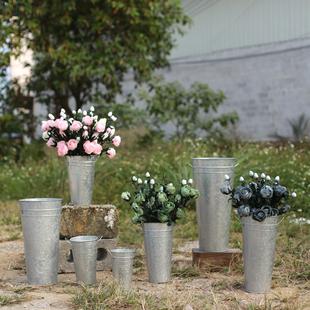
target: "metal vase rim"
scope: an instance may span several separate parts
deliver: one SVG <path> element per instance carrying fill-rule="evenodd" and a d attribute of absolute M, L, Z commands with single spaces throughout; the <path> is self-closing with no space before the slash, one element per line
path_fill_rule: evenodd
<path fill-rule="evenodd" d="M 229 175 L 233 186 L 235 163 L 235 158 L 231 157 L 207 157 L 205 158 L 192 158 L 192 164 L 195 187 L 200 193 L 199 197 L 196 201 L 196 206 L 198 230 L 199 250 L 203 252 L 227 252 L 229 248 L 229 242 L 232 202 L 227 197 L 220 192 L 220 188 L 225 184 L 225 174 Z"/>
<path fill-rule="evenodd" d="M 251 293 L 269 293 L 271 289 L 272 276 L 273 270 L 275 249 L 277 236 L 278 216 L 267 217 L 263 222 L 259 222 L 252 219 L 249 215 L 248 217 L 242 217 L 242 231 L 243 249 L 244 271 L 244 291 Z"/>

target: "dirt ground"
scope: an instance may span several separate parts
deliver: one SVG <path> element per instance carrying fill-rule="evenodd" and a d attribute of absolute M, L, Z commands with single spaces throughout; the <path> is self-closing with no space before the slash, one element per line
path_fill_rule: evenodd
<path fill-rule="evenodd" d="M 9 306 L 4 306 L 0 309 L 63 309 L 61 310 L 72 309 L 70 302 L 72 296 L 67 288 L 73 289 L 77 287 L 75 274 L 58 274 L 58 284 L 51 286 L 31 286 L 27 285 L 27 277 L 25 268 L 23 240 L 0 242 L 0 295 L 5 294 L 9 295 L 18 292 L 20 297 L 22 293 L 27 298 Z M 253 305 L 262 306 L 261 310 L 265 304 L 265 294 L 250 294 L 243 291 L 243 287 L 240 287 L 223 289 L 219 292 L 214 290 L 214 281 L 220 281 L 229 278 L 221 273 L 214 272 L 209 278 L 189 278 L 185 280 L 173 277 L 171 282 L 167 284 L 154 284 L 148 282 L 147 270 L 133 274 L 132 289 L 141 293 L 152 294 L 150 293 L 163 294 L 167 290 L 182 297 L 190 292 L 205 294 L 219 294 L 227 296 L 232 299 L 237 300 L 244 305 Z M 289 287 L 277 289 L 272 289 L 272 293 L 266 294 L 267 298 L 273 301 L 273 306 L 280 300 L 294 298 L 295 294 L 295 288 Z M 181 264 L 190 265 L 192 260 L 191 251 L 192 247 L 197 247 L 197 243 L 193 242 L 180 249 L 178 254 L 173 254 L 173 259 Z M 305 291 L 302 295 L 299 290 L 298 295 L 298 303 L 302 309 L 310 310 L 310 291 Z M 111 270 L 97 272 L 97 283 L 113 278 Z M 220 302 L 218 309 L 230 309 L 221 305 L 224 298 L 219 298 Z M 189 305 L 184 309 L 188 310 L 195 309 L 194 306 Z M 239 281 L 242 283 L 242 276 Z"/>

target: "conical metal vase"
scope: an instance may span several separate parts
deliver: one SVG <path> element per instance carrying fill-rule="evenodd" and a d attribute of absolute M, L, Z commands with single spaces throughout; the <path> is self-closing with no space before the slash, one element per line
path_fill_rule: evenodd
<path fill-rule="evenodd" d="M 205 252 L 224 252 L 229 250 L 229 241 L 231 217 L 231 211 L 232 203 L 228 196 L 222 194 L 220 188 L 224 186 L 225 182 L 225 174 L 229 175 L 232 185 L 234 178 L 235 158 L 192 158 L 194 180 L 196 189 L 200 192 L 200 196 L 196 201 L 197 220 L 198 226 L 199 250 Z"/>
<path fill-rule="evenodd" d="M 271 284 L 274 261 L 274 256 L 276 243 L 278 220 L 278 216 L 268 217 L 262 222 L 255 221 L 249 216 L 247 217 L 242 217 L 242 231 L 243 249 L 244 271 L 244 291 L 252 293 L 269 293 L 271 289 Z"/>
<path fill-rule="evenodd" d="M 144 242 L 146 257 L 149 280 L 149 282 L 154 283 L 159 283 L 170 282 L 171 276 L 172 251 L 173 245 L 173 237 L 174 223 L 169 226 L 165 223 L 144 223 L 143 226 Z"/>
<path fill-rule="evenodd" d="M 59 243 L 60 223 L 62 198 L 31 198 L 29 199 L 19 199 L 22 224 L 24 244 L 26 265 L 28 284 L 31 285 L 53 285 L 58 283 Z"/>
<path fill-rule="evenodd" d="M 86 205 L 91 205 L 92 199 L 93 188 L 95 169 L 95 163 L 98 157 L 99 156 L 93 155 L 88 156 L 67 156 L 68 171 L 70 187 L 71 201 L 72 204 L 81 206 Z"/>

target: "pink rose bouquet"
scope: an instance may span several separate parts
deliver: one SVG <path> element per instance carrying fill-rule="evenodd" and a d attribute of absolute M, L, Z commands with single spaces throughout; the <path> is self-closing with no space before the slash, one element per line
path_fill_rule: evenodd
<path fill-rule="evenodd" d="M 47 141 L 47 146 L 57 148 L 58 154 L 60 156 L 74 156 L 101 155 L 104 153 L 110 158 L 114 157 L 116 153 L 115 149 L 109 146 L 109 144 L 118 147 L 121 141 L 121 137 L 115 135 L 115 129 L 112 125 L 117 119 L 112 112 L 109 112 L 107 118 L 103 118 L 99 119 L 97 115 L 94 114 L 94 107 L 91 107 L 89 111 L 82 111 L 80 108 L 77 112 L 72 110 L 73 117 L 69 118 L 64 109 L 61 109 L 60 118 L 56 119 L 52 114 L 49 114 L 49 120 L 42 122 L 41 129 L 43 133 L 42 138 Z"/>

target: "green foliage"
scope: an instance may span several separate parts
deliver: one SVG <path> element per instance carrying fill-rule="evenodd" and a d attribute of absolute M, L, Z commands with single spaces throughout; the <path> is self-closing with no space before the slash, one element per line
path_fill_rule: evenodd
<path fill-rule="evenodd" d="M 177 190 L 172 183 L 166 184 L 164 176 L 162 184 L 156 183 L 154 179 L 151 179 L 150 173 L 147 172 L 145 181 L 143 182 L 141 178 L 132 177 L 132 182 L 135 187 L 133 194 L 127 191 L 122 193 L 121 197 L 124 201 L 129 202 L 135 213 L 132 219 L 133 224 L 148 222 L 158 222 L 171 224 L 185 217 L 185 213 L 184 209 L 189 203 L 191 199 L 197 199 L 199 196 L 199 191 L 189 186 L 193 183 L 192 178 L 188 182 L 190 185 L 187 185 L 187 181 L 183 179 L 181 182 L 181 187 Z"/>
<path fill-rule="evenodd" d="M 212 112 L 217 112 L 218 107 L 223 104 L 226 95 L 221 91 L 215 92 L 206 84 L 196 82 L 191 85 L 188 91 L 177 81 L 169 83 L 165 83 L 163 76 L 155 76 L 148 85 L 150 91 L 154 91 L 153 95 L 143 89 L 139 89 L 140 98 L 146 101 L 149 113 L 153 118 L 152 124 L 157 130 L 161 130 L 162 125 L 167 124 L 170 120 L 175 125 L 176 130 L 173 136 L 176 138 L 186 138 L 184 137 L 196 138 L 199 131 L 209 134 L 223 134 L 220 127 L 226 127 L 230 124 L 234 124 L 238 120 L 238 116 L 236 112 L 221 115 L 214 117 L 207 117 L 208 113 Z"/>
<path fill-rule="evenodd" d="M 168 66 L 168 56 L 174 44 L 174 36 L 176 32 L 183 33 L 181 27 L 189 23 L 189 18 L 183 14 L 183 10 L 177 1 L 158 0 L 154 1 L 138 0 L 134 1 L 124 0 L 89 1 L 85 0 L 39 1 L 27 0 L 9 1 L 1 7 L 0 24 L 0 48 L 8 44 L 10 50 L 0 52 L 0 67 L 8 66 L 9 56 L 20 56 L 23 52 L 21 48 L 23 43 L 34 52 L 33 56 L 34 62 L 27 85 L 28 90 L 31 90 L 38 102 L 46 104 L 50 112 L 58 114 L 61 108 L 70 111 L 68 103 L 69 99 L 74 99 L 74 110 L 81 108 L 85 103 L 98 101 L 113 102 L 115 95 L 122 92 L 121 83 L 124 79 L 124 74 L 132 71 L 135 82 L 140 83 L 148 80 L 155 69 Z M 7 43 L 7 37 L 12 37 Z"/>

